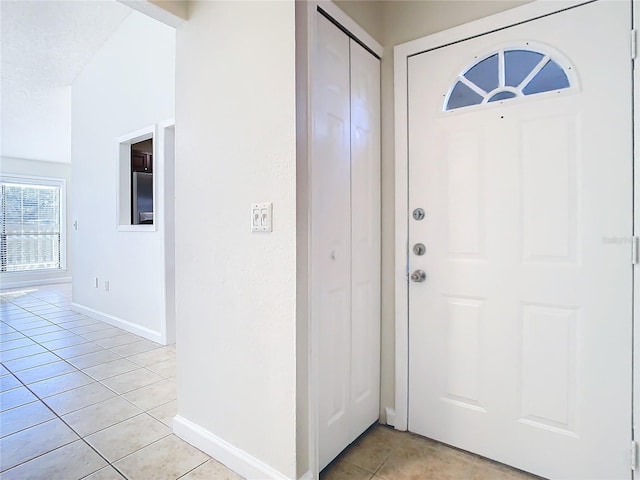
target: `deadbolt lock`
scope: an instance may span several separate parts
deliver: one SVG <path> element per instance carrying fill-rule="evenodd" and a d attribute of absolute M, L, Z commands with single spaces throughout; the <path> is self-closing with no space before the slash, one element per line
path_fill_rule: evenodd
<path fill-rule="evenodd" d="M 416 208 L 413 212 L 413 217 L 414 219 L 419 221 L 424 219 L 426 215 L 424 209 L 420 208 Z"/>
<path fill-rule="evenodd" d="M 426 248 L 424 244 L 420 243 L 416 243 L 413 248 L 413 251 L 415 255 L 420 256 L 424 255 L 426 252 Z"/>

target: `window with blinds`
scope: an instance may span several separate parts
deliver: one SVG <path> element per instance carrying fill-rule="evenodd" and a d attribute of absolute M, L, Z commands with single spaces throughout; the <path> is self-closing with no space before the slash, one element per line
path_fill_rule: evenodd
<path fill-rule="evenodd" d="M 34 179 L 1 178 L 0 230 L 0 272 L 9 272 L 57 269 L 63 268 L 63 224 L 62 213 L 64 181 L 45 180 L 41 183 Z"/>

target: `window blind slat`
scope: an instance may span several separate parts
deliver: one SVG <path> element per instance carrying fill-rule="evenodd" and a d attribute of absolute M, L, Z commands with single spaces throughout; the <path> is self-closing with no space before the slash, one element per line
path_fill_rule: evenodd
<path fill-rule="evenodd" d="M 61 224 L 60 206 L 61 198 L 61 188 L 56 186 L 42 185 L 14 184 L 2 182 L 1 186 L 2 198 L 0 217 L 0 250 L 1 268 L 3 272 L 61 268 Z"/>

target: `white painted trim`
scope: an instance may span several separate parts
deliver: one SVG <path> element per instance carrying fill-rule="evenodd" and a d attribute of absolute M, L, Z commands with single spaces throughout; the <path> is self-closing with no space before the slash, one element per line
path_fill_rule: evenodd
<path fill-rule="evenodd" d="M 298 132 L 296 143 L 296 238 L 297 275 L 296 316 L 296 356 L 297 368 L 296 393 L 297 397 L 296 416 L 299 420 L 296 424 L 296 457 L 297 469 L 308 469 L 303 478 L 313 480 L 311 453 L 314 449 L 311 416 L 313 409 L 313 400 L 310 389 L 311 346 L 310 319 L 310 234 L 310 211 L 309 166 L 310 98 L 309 94 L 310 84 L 309 77 L 311 53 L 311 43 L 309 39 L 308 11 L 309 7 L 307 2 L 295 1 L 296 71 L 296 128 Z"/>
<path fill-rule="evenodd" d="M 120 232 L 156 232 L 159 221 L 158 199 L 160 195 L 164 195 L 164 190 L 160 184 L 162 175 L 156 175 L 157 145 L 159 124 L 153 124 L 117 137 L 117 156 L 118 160 L 116 172 L 116 230 Z M 131 209 L 131 193 L 132 189 L 131 180 L 130 145 L 149 139 L 153 139 L 153 208 L 154 216 L 152 225 L 135 225 L 131 223 L 130 213 Z M 158 170 L 162 171 L 162 165 Z"/>
<path fill-rule="evenodd" d="M 385 409 L 386 423 L 387 425 L 395 427 L 396 418 L 396 414 L 395 409 L 392 408 L 387 406 Z"/>
<path fill-rule="evenodd" d="M 188 8 L 185 4 L 184 11 L 184 17 L 175 14 L 158 5 L 152 3 L 147 0 L 117 0 L 121 3 L 169 26 L 176 28 L 183 24 L 187 19 L 187 10 Z"/>
<path fill-rule="evenodd" d="M 640 265 L 636 264 L 633 268 L 633 328 L 634 333 L 633 344 L 633 356 L 634 360 L 633 371 L 633 395 L 634 403 L 632 407 L 632 438 L 637 442 L 640 438 L 640 431 L 639 427 L 640 419 L 640 323 L 640 296 Z M 640 91 L 636 86 L 640 85 L 640 60 L 637 56 L 634 62 L 633 78 L 634 100 L 633 108 L 634 148 L 633 156 L 634 174 L 634 208 L 633 231 L 636 236 L 640 234 L 640 194 L 638 190 L 640 186 L 640 122 L 638 114 L 640 110 Z M 632 20 L 637 42 L 639 40 L 637 31 L 640 27 L 640 4 L 632 1 L 633 15 Z M 636 468 L 631 475 L 634 480 L 640 480 L 640 468 Z"/>
<path fill-rule="evenodd" d="M 55 277 L 57 278 L 26 280 L 28 281 L 10 282 L 6 282 L 4 281 L 0 282 L 0 290 L 12 289 L 17 288 L 36 286 L 45 285 L 57 284 L 70 283 L 72 282 L 72 277 Z"/>
<path fill-rule="evenodd" d="M 118 225 L 117 231 L 122 232 L 153 232 L 157 231 L 156 225 L 141 224 L 143 225 Z M 154 215 L 154 222 L 156 221 Z"/>
<path fill-rule="evenodd" d="M 55 272 L 67 272 L 68 233 L 67 227 L 69 220 L 67 217 L 67 207 L 68 203 L 67 190 L 67 181 L 65 178 L 44 176 L 16 174 L 12 173 L 0 173 L 0 181 L 25 185 L 29 184 L 56 187 L 60 188 L 60 269 L 35 270 L 34 273 L 49 274 L 55 274 Z M 1 275 L 22 274 L 26 274 L 30 271 L 21 271 L 17 272 L 5 272 Z"/>
<path fill-rule="evenodd" d="M 303 151 L 299 151 L 297 160 L 299 173 L 305 177 L 298 180 L 297 190 L 305 195 L 304 199 L 299 200 L 306 212 L 304 219 L 306 223 L 305 241 L 306 267 L 307 280 L 304 291 L 299 292 L 306 296 L 304 303 L 307 325 L 307 388 L 308 400 L 307 405 L 308 413 L 307 422 L 308 426 L 307 447 L 307 468 L 312 480 L 317 480 L 319 476 L 319 458 L 318 431 L 319 418 L 318 395 L 319 388 L 318 371 L 318 331 L 312 319 L 311 308 L 312 259 L 310 254 L 312 245 L 311 230 L 311 224 L 313 213 L 311 209 L 311 183 L 313 120 L 312 102 L 316 28 L 317 4 L 313 2 L 296 2 L 299 8 L 305 8 L 304 14 L 296 15 L 296 20 L 305 24 L 300 26 L 296 25 L 297 34 L 304 32 L 304 38 L 299 41 L 300 48 L 304 48 L 299 65 L 305 64 L 306 70 L 303 76 L 304 85 L 300 87 L 303 91 L 298 93 L 301 97 L 298 103 L 301 109 L 300 118 L 304 118 L 304 123 L 301 127 L 303 137 L 302 145 Z"/>
<path fill-rule="evenodd" d="M 394 427 L 399 430 L 407 430 L 408 422 L 408 222 L 409 209 L 408 200 L 408 150 L 407 135 L 408 127 L 406 119 L 407 113 L 407 56 L 396 47 L 394 51 L 394 77 L 395 175 L 395 315 L 395 406 L 396 415 Z"/>
<path fill-rule="evenodd" d="M 160 344 L 164 344 L 160 332 L 155 331 L 120 318 L 116 317 L 95 309 L 73 302 L 71 305 L 71 310 L 104 322 L 127 331 L 134 334 L 155 342 Z"/>
<path fill-rule="evenodd" d="M 308 274 L 307 293 L 309 349 L 308 355 L 309 369 L 309 420 L 309 448 L 308 457 L 309 469 L 314 480 L 318 480 L 320 469 L 319 440 L 318 434 L 319 430 L 319 357 L 318 353 L 319 335 L 318 326 L 313 320 L 312 308 L 313 304 L 312 299 L 313 264 L 311 255 L 313 242 L 311 228 L 313 216 L 311 197 L 311 191 L 312 181 L 311 176 L 313 160 L 314 112 L 312 107 L 313 103 L 314 81 L 314 66 L 316 62 L 317 10 L 317 3 L 307 3 L 307 51 L 308 57 L 307 86 L 307 164 L 306 168 L 307 176 L 306 183 L 308 214 L 307 230 Z"/>
<path fill-rule="evenodd" d="M 154 157 L 154 171 L 158 174 L 156 178 L 158 185 L 157 190 L 163 194 L 157 200 L 158 222 L 154 217 L 154 229 L 158 224 L 162 233 L 161 242 L 163 255 L 162 260 L 161 297 L 164 308 L 164 319 L 161 325 L 161 332 L 162 344 L 175 344 L 176 331 L 175 296 L 175 207 L 167 208 L 167 203 L 175 201 L 175 119 L 172 118 L 159 123 L 157 127 L 157 139 L 158 147 L 153 146 L 158 157 Z M 168 162 L 167 153 L 167 133 L 168 129 L 173 129 L 173 142 L 174 146 L 171 158 Z M 169 255 L 173 258 L 172 269 L 168 268 Z M 169 171 L 170 166 L 173 170 Z"/>
<path fill-rule="evenodd" d="M 0 180 L 10 183 L 25 185 L 30 185 L 30 184 L 47 186 L 58 187 L 66 183 L 66 179 L 59 177 L 55 177 L 32 175 L 25 175 L 13 173 L 6 173 L 2 172 L 0 175 Z"/>
<path fill-rule="evenodd" d="M 396 358 L 395 365 L 395 390 L 396 430 L 408 430 L 408 384 L 409 366 L 408 349 L 409 343 L 408 332 L 408 221 L 409 215 L 408 194 L 407 93 L 407 61 L 410 56 L 498 29 L 507 27 L 576 6 L 587 2 L 583 0 L 561 0 L 552 2 L 540 0 L 534 2 L 415 40 L 394 47 L 394 75 L 395 175 L 395 302 L 396 306 L 395 335 Z"/>
<path fill-rule="evenodd" d="M 173 418 L 173 430 L 175 434 L 204 452 L 248 480 L 262 480 L 266 479 L 283 480 L 291 480 L 289 477 L 274 469 L 265 463 L 187 419 L 179 415 Z"/>
<path fill-rule="evenodd" d="M 334 3 L 328 0 L 318 0 L 314 2 L 309 2 L 314 4 L 313 12 L 315 13 L 318 7 L 325 11 L 329 16 L 348 31 L 348 32 L 374 52 L 378 57 L 382 58 L 384 51 L 384 47 L 380 44 L 357 23 L 352 19 Z"/>
<path fill-rule="evenodd" d="M 152 138 L 156 131 L 156 124 L 153 124 L 134 131 L 129 132 L 125 134 L 118 136 L 116 139 L 118 143 L 131 144 L 138 143 L 138 142 Z"/>
<path fill-rule="evenodd" d="M 175 118 L 173 117 L 168 119 L 167 119 L 158 123 L 158 125 L 159 127 L 164 129 L 172 127 L 175 127 Z"/>

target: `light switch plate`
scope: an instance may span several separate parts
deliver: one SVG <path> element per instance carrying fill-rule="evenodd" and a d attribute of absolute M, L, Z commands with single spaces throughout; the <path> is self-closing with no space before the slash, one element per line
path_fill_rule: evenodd
<path fill-rule="evenodd" d="M 251 232 L 272 232 L 272 202 L 266 203 L 255 203 L 251 204 Z"/>

